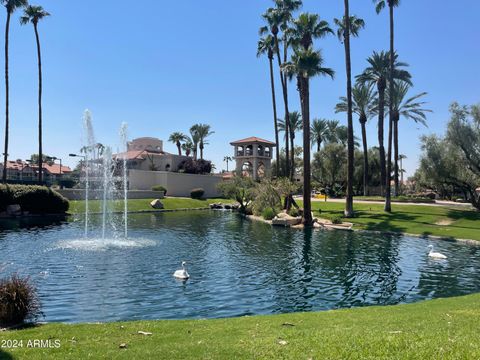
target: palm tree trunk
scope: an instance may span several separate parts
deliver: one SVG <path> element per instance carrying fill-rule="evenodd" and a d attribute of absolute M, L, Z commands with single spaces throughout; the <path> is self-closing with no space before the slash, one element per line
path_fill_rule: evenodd
<path fill-rule="evenodd" d="M 181 150 L 181 143 L 177 141 L 176 144 L 178 151 L 179 156 L 180 156 L 182 155 Z"/>
<path fill-rule="evenodd" d="M 203 141 L 200 141 L 199 147 L 200 151 L 200 159 L 203 160 L 203 150 L 204 146 L 203 145 Z"/>
<path fill-rule="evenodd" d="M 317 152 L 320 152 L 321 148 L 321 140 L 317 140 Z"/>
<path fill-rule="evenodd" d="M 43 178 L 43 152 L 42 145 L 43 147 L 42 134 L 42 84 L 42 70 L 41 53 L 41 49 L 39 36 L 38 31 L 37 25 L 35 22 L 34 27 L 35 33 L 37 46 L 38 64 L 39 87 L 38 92 L 38 108 L 39 114 L 38 112 L 39 119 L 38 126 L 39 148 L 39 158 L 38 163 L 39 171 L 38 178 L 39 184 L 42 184 Z"/>
<path fill-rule="evenodd" d="M 278 123 L 276 103 L 275 88 L 274 74 L 273 65 L 273 58 L 269 56 L 270 77 L 271 83 L 272 101 L 274 121 L 275 136 L 276 150 L 275 148 L 276 154 L 275 153 L 276 159 L 276 165 L 277 163 L 275 174 L 278 178 L 279 174 L 279 165 L 280 155 L 279 142 Z M 228 163 L 227 161 L 227 165 L 228 167 Z"/>
<path fill-rule="evenodd" d="M 386 175 L 386 189 L 385 206 L 384 210 L 387 212 L 391 212 L 391 171 L 392 155 L 393 115 L 394 82 L 394 19 L 393 2 L 389 0 L 390 22 L 390 62 L 389 87 L 390 97 L 391 101 L 389 101 L 389 132 L 388 155 Z"/>
<path fill-rule="evenodd" d="M 350 27 L 349 4 L 349 0 L 344 0 L 345 12 L 345 37 L 344 41 L 345 49 L 346 69 L 347 77 L 347 101 L 348 113 L 347 117 L 348 125 L 347 170 L 347 184 L 346 205 L 344 213 L 346 217 L 353 217 L 353 187 L 354 165 L 354 137 L 353 130 L 352 97 L 351 63 L 350 52 Z"/>
<path fill-rule="evenodd" d="M 310 157 L 310 131 L 303 131 L 303 150 L 304 154 L 303 167 L 304 176 L 303 187 L 303 203 L 304 205 L 303 222 L 305 226 L 311 226 L 313 222 L 311 211 L 311 180 Z M 303 129 L 310 129 L 309 106 L 309 79 L 301 77 L 300 96 L 302 108 Z"/>
<path fill-rule="evenodd" d="M 5 184 L 7 180 L 7 168 L 8 158 L 9 136 L 9 55 L 9 32 L 11 13 L 7 11 L 7 15 L 5 35 L 5 87 L 6 105 L 5 112 L 6 110 L 5 127 L 5 136 L 4 159 L 2 179 Z"/>
<path fill-rule="evenodd" d="M 291 153 L 290 151 L 291 158 L 290 162 L 291 168 L 291 180 L 293 180 L 295 176 L 295 162 L 294 141 L 295 137 L 294 130 L 292 130 L 290 135 Z"/>
<path fill-rule="evenodd" d="M 381 177 L 380 182 L 380 191 L 382 196 L 385 196 L 385 192 L 384 192 L 386 180 L 386 160 L 384 144 L 384 128 L 385 106 L 385 88 L 384 84 L 379 84 L 378 89 L 379 97 L 378 120 L 378 141 L 379 141 L 380 173 Z"/>
<path fill-rule="evenodd" d="M 362 133 L 363 149 L 364 156 L 363 173 L 363 193 L 364 197 L 369 195 L 368 184 L 368 146 L 367 142 L 366 125 L 366 120 L 361 119 L 363 120 L 359 121 L 361 122 Z"/>
<path fill-rule="evenodd" d="M 289 114 L 288 99 L 288 95 L 286 83 L 286 78 L 280 70 L 280 74 L 282 89 L 285 111 L 285 149 L 286 157 L 285 176 L 289 176 L 290 172 L 289 167 Z M 276 49 L 277 57 L 279 68 L 281 68 L 282 63 L 281 58 L 279 46 L 278 37 L 275 35 L 274 37 Z"/>
<path fill-rule="evenodd" d="M 397 115 L 394 120 L 394 135 L 393 133 L 394 139 L 394 179 L 395 183 L 394 192 L 394 196 L 398 196 L 400 192 L 399 175 L 399 165 L 398 167 L 399 159 L 399 149 L 398 128 L 398 120 Z"/>

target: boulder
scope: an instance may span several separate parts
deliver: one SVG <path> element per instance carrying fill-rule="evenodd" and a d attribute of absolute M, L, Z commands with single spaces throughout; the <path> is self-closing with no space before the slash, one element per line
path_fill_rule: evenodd
<path fill-rule="evenodd" d="M 153 200 L 150 204 L 152 208 L 157 209 L 164 209 L 164 204 L 158 199 L 154 199 L 156 200 Z"/>
<path fill-rule="evenodd" d="M 229 204 L 225 204 L 224 206 L 223 204 L 224 209 L 231 210 L 232 208 L 233 207 Z"/>
<path fill-rule="evenodd" d="M 7 214 L 10 216 L 20 216 L 22 215 L 22 211 L 20 205 L 16 204 L 12 205 L 8 205 L 6 209 Z"/>
<path fill-rule="evenodd" d="M 272 221 L 272 225 L 279 226 L 294 226 L 300 224 L 302 221 L 302 217 L 293 217 L 285 213 L 279 213 Z"/>

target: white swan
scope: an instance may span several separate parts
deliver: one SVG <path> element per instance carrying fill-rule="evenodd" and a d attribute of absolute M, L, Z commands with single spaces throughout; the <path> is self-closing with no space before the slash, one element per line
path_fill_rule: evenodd
<path fill-rule="evenodd" d="M 175 278 L 180 279 L 186 280 L 187 279 L 190 277 L 185 267 L 186 263 L 184 260 L 182 263 L 182 269 L 176 270 L 173 275 Z"/>
<path fill-rule="evenodd" d="M 428 256 L 433 258 L 440 259 L 447 259 L 447 256 L 438 252 L 434 252 L 433 249 L 433 245 L 429 245 L 428 247 L 430 250 L 428 254 Z"/>

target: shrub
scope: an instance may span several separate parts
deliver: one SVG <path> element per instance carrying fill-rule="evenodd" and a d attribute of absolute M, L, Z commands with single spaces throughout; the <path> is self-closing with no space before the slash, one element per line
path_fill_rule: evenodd
<path fill-rule="evenodd" d="M 190 195 L 192 199 L 201 199 L 203 196 L 205 192 L 206 191 L 202 188 L 196 188 L 191 190 Z"/>
<path fill-rule="evenodd" d="M 160 185 L 156 185 L 151 188 L 152 191 L 164 192 L 164 196 L 165 195 L 167 194 L 167 190 L 164 186 Z"/>
<path fill-rule="evenodd" d="M 40 305 L 35 286 L 31 283 L 29 278 L 22 278 L 14 274 L 10 278 L 0 279 L 0 326 L 9 326 L 21 324 L 25 322 L 28 319 L 36 320 L 40 312 Z"/>
<path fill-rule="evenodd" d="M 331 220 L 332 224 L 342 224 L 343 222 L 342 218 L 338 216 L 337 217 L 333 217 Z"/>
<path fill-rule="evenodd" d="M 212 169 L 212 167 L 211 162 L 203 159 L 195 160 L 194 160 L 190 158 L 185 160 L 180 163 L 178 168 L 180 172 L 182 172 L 192 174 L 207 174 L 211 173 Z"/>
<path fill-rule="evenodd" d="M 69 206 L 68 200 L 58 193 L 49 188 L 43 186 L 25 185 L 2 185 L 0 188 L 0 205 L 4 210 L 8 205 L 17 204 L 21 206 L 22 211 L 27 211 L 34 214 L 57 213 L 64 213 L 68 210 Z"/>
<path fill-rule="evenodd" d="M 296 217 L 301 216 L 299 209 L 293 207 L 288 211 L 288 215 L 293 216 L 291 217 Z"/>
<path fill-rule="evenodd" d="M 276 216 L 276 212 L 273 208 L 269 207 L 267 208 L 265 208 L 262 212 L 262 217 L 266 220 L 271 220 Z"/>

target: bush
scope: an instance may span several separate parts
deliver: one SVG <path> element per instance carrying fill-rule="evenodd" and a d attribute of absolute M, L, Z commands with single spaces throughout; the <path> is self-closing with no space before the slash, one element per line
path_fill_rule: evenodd
<path fill-rule="evenodd" d="M 196 188 L 191 190 L 190 195 L 192 199 L 201 199 L 203 196 L 205 192 L 206 191 L 202 188 Z"/>
<path fill-rule="evenodd" d="M 156 185 L 151 188 L 152 191 L 164 192 L 164 196 L 165 195 L 167 194 L 167 190 L 164 186 L 160 185 Z"/>
<path fill-rule="evenodd" d="M 337 217 L 332 218 L 331 222 L 333 223 L 331 224 L 342 224 L 343 222 L 342 218 L 337 216 Z"/>
<path fill-rule="evenodd" d="M 275 217 L 277 213 L 276 212 L 273 208 L 267 207 L 269 208 L 265 208 L 262 212 L 262 217 L 266 220 L 271 220 Z"/>
<path fill-rule="evenodd" d="M 36 320 L 40 312 L 40 305 L 35 286 L 31 283 L 29 278 L 22 278 L 16 275 L 12 275 L 10 278 L 0 279 L 0 326 L 9 326 L 23 324 L 28 319 Z"/>
<path fill-rule="evenodd" d="M 0 210 L 5 210 L 8 205 L 19 204 L 21 207 L 22 211 L 27 211 L 33 214 L 47 214 L 45 213 L 56 214 L 65 213 L 69 209 L 69 204 L 68 200 L 58 193 L 44 186 L 24 185 L 0 185 Z"/>
<path fill-rule="evenodd" d="M 186 173 L 193 174 L 207 174 L 211 173 L 212 169 L 212 167 L 211 162 L 203 159 L 195 160 L 194 160 L 190 158 L 181 162 L 178 167 L 179 171 Z"/>
<path fill-rule="evenodd" d="M 301 216 L 299 209 L 293 207 L 288 211 L 288 215 L 293 216 L 291 217 L 296 217 Z"/>

